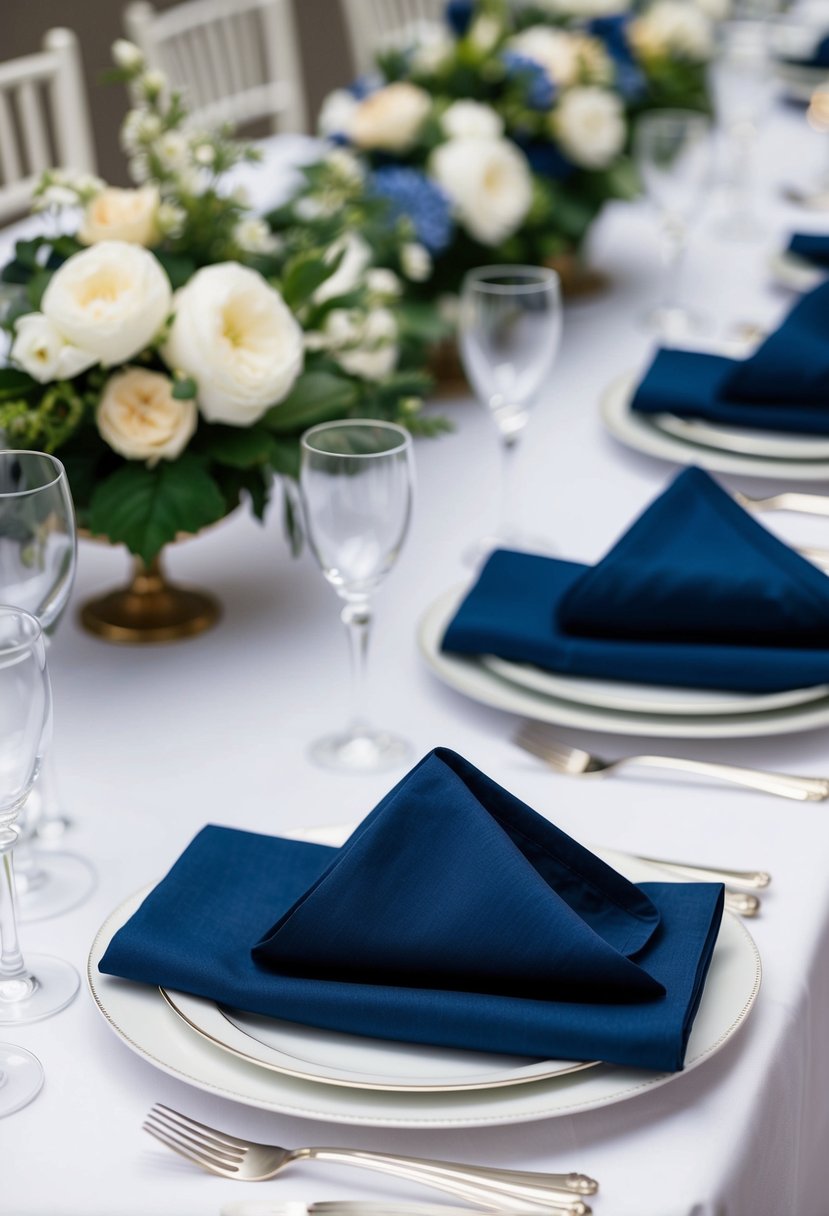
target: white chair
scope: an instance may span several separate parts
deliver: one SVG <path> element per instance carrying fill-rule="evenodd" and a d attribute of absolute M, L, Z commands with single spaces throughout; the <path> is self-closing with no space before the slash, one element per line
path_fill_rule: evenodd
<path fill-rule="evenodd" d="M 413 30 L 422 24 L 443 23 L 446 0 L 343 0 L 346 23 L 348 28 L 354 61 L 358 72 L 363 73 L 372 70 L 375 50 L 392 42 L 408 30 Z"/>
<path fill-rule="evenodd" d="M 45 35 L 42 51 L 0 63 L 0 224 L 28 209 L 33 188 L 45 169 L 60 168 L 95 173 L 95 156 L 77 39 L 69 29 L 55 28 Z"/>
<path fill-rule="evenodd" d="M 291 0 L 191 0 L 159 13 L 145 0 L 128 5 L 124 15 L 128 35 L 141 49 L 149 66 L 162 70 L 174 86 L 185 90 L 192 125 L 211 128 L 227 123 L 235 127 L 267 118 L 274 132 L 298 132 L 307 129 L 301 65 Z"/>

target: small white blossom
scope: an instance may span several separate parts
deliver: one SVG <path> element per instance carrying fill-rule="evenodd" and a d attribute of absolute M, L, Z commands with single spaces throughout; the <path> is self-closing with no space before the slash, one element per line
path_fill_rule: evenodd
<path fill-rule="evenodd" d="M 418 242 L 406 242 L 400 250 L 401 267 L 406 278 L 413 282 L 424 282 L 430 277 L 433 267 L 431 255 L 426 247 Z"/>
<path fill-rule="evenodd" d="M 326 159 L 326 164 L 347 182 L 357 184 L 363 181 L 365 176 L 365 171 L 357 157 L 346 149 L 335 147 L 328 152 Z"/>
<path fill-rule="evenodd" d="M 112 45 L 111 51 L 113 59 L 118 67 L 126 71 L 134 71 L 142 67 L 144 63 L 144 56 L 138 46 L 125 39 L 117 39 Z"/>
<path fill-rule="evenodd" d="M 264 253 L 273 251 L 276 246 L 275 239 L 264 220 L 257 217 L 248 217 L 239 221 L 234 230 L 234 240 L 241 250 L 250 253 Z"/>
<path fill-rule="evenodd" d="M 366 275 L 366 282 L 369 292 L 374 296 L 386 299 L 393 299 L 401 294 L 402 286 L 400 279 L 392 270 L 384 268 L 371 268 Z"/>
<path fill-rule="evenodd" d="M 141 74 L 138 82 L 139 88 L 146 97 L 150 99 L 157 98 L 165 89 L 167 82 L 166 76 L 159 69 L 151 69 Z"/>
<path fill-rule="evenodd" d="M 143 153 L 139 153 L 130 159 L 128 165 L 128 171 L 131 178 L 136 184 L 142 184 L 148 181 L 150 177 L 150 173 L 148 157 Z"/>
<path fill-rule="evenodd" d="M 205 166 L 209 166 L 213 164 L 215 160 L 216 152 L 215 148 L 209 143 L 201 143 L 195 147 L 193 154 L 195 161 L 200 165 Z"/>
<path fill-rule="evenodd" d="M 487 52 L 493 49 L 501 36 L 502 30 L 499 21 L 493 16 L 484 14 L 474 21 L 469 31 L 468 36 L 473 45 L 480 51 Z"/>
<path fill-rule="evenodd" d="M 162 135 L 155 144 L 153 150 L 163 169 L 169 172 L 175 172 L 186 168 L 189 163 L 190 153 L 189 144 L 187 138 L 180 130 L 169 130 Z"/>
<path fill-rule="evenodd" d="M 163 235 L 173 237 L 180 235 L 186 222 L 186 214 L 184 210 L 170 202 L 162 202 L 158 208 L 156 215 L 156 224 Z"/>

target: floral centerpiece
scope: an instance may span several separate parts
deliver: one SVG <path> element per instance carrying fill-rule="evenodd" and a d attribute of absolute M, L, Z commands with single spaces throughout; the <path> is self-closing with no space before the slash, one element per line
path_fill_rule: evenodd
<path fill-rule="evenodd" d="M 228 169 L 257 155 L 255 149 L 230 138 L 228 132 L 193 131 L 180 95 L 169 90 L 163 75 L 146 69 L 138 48 L 122 41 L 114 46 L 116 61 L 134 99 L 121 133 L 136 188 L 119 190 L 88 176 L 48 172 L 36 190 L 35 207 L 50 214 L 55 234 L 21 242 L 2 275 L 9 300 L 5 321 L 11 340 L 9 365 L 0 370 L 0 430 L 10 446 L 57 452 L 66 466 L 80 524 L 95 535 L 124 544 L 149 567 L 165 544 L 220 520 L 245 498 L 261 519 L 277 474 L 289 480 L 298 474 L 300 434 L 311 424 L 351 416 L 389 418 L 421 431 L 440 429 L 440 421 L 420 418 L 421 397 L 427 385 L 422 346 L 394 311 L 401 284 L 389 270 L 373 268 L 370 256 L 355 263 L 344 242 L 326 242 L 299 228 L 277 237 L 224 182 Z M 283 496 L 289 533 L 296 543 L 298 532 L 289 492 Z"/>
<path fill-rule="evenodd" d="M 488 262 L 547 263 L 580 250 L 590 226 L 607 200 L 632 196 L 638 188 L 629 152 L 631 127 L 638 113 L 656 107 L 707 108 L 706 65 L 713 49 L 712 13 L 721 0 L 537 0 L 523 5 L 500 0 L 449 0 L 444 25 L 418 23 L 378 53 L 376 73 L 328 96 L 320 115 L 321 133 L 360 156 L 365 171 L 352 193 L 385 200 L 388 218 L 418 246 L 420 294 L 433 298 L 456 291 L 465 269 Z M 306 210 L 326 184 L 313 179 L 299 202 Z"/>

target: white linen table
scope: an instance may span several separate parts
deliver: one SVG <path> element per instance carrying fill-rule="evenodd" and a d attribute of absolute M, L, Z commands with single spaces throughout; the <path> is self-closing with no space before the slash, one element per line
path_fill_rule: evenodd
<path fill-rule="evenodd" d="M 289 1145 L 328 1143 L 542 1170 L 579 1169 L 600 1178 L 596 1216 L 825 1216 L 829 1209 L 829 882 L 829 809 L 685 780 L 632 776 L 594 783 L 556 777 L 509 744 L 514 721 L 443 688 L 421 663 L 414 644 L 417 619 L 437 594 L 466 577 L 458 555 L 494 521 L 498 453 L 494 429 L 481 408 L 462 400 L 448 405 L 457 429 L 449 437 L 417 443 L 418 501 L 411 539 L 378 601 L 372 668 L 375 718 L 411 737 L 416 757 L 439 743 L 455 748 L 574 835 L 620 849 L 736 867 L 769 868 L 775 877 L 753 931 L 764 960 L 764 985 L 750 1023 L 716 1058 L 665 1088 L 599 1111 L 511 1128 L 409 1132 L 333 1126 L 267 1114 L 199 1092 L 145 1064 L 111 1033 L 84 987 L 73 1005 L 57 1017 L 0 1034 L 38 1054 L 46 1071 L 45 1088 L 34 1104 L 0 1123 L 0 1211 L 9 1216 L 214 1216 L 231 1200 L 403 1197 L 428 1200 L 436 1195 L 377 1175 L 325 1166 L 296 1166 L 279 1180 L 255 1189 L 201 1174 L 140 1131 L 149 1105 L 158 1100 L 239 1134 Z M 304 752 L 310 739 L 343 721 L 348 709 L 347 653 L 333 596 L 308 555 L 295 562 L 287 554 L 276 506 L 262 528 L 241 511 L 220 527 L 169 554 L 173 576 L 216 592 L 225 615 L 213 633 L 171 646 L 120 649 L 93 639 L 67 618 L 50 654 L 56 704 L 56 757 L 66 801 L 78 823 L 65 845 L 94 859 L 101 883 L 87 904 L 57 920 L 25 925 L 24 945 L 68 957 L 81 970 L 99 923 L 129 894 L 160 876 L 203 823 L 214 822 L 267 832 L 355 820 L 369 810 L 396 776 L 340 777 L 313 769 Z M 564 555 L 593 561 L 675 472 L 673 468 L 623 449 L 603 432 L 596 401 L 611 377 L 644 364 L 650 343 L 637 324 L 657 290 L 657 259 L 650 217 L 643 206 L 610 208 L 596 232 L 594 259 L 613 279 L 608 293 L 568 309 L 562 355 L 522 454 L 528 523 L 549 534 Z M 687 281 L 690 298 L 715 313 L 720 324 L 773 321 L 791 302 L 767 282 L 766 255 L 795 223 L 821 229 L 821 219 L 788 209 L 768 190 L 769 245 L 724 246 L 703 230 L 693 244 Z M 829 772 L 826 733 L 776 739 L 664 746 L 670 752 L 804 772 Z M 805 175 L 823 153 L 799 112 L 779 110 L 764 138 L 763 161 L 770 183 Z M 122 552 L 83 543 L 75 603 L 122 580 L 127 566 Z M 583 736 L 562 729 L 562 738 L 614 754 L 643 749 L 641 740 Z M 826 524 L 792 517 L 779 520 L 787 536 L 826 545 Z M 782 486 L 742 479 L 740 487 L 756 493 Z"/>

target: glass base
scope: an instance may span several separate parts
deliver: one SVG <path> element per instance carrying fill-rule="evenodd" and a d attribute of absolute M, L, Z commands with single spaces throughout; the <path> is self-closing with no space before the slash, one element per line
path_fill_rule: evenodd
<path fill-rule="evenodd" d="M 309 755 L 312 761 L 319 766 L 331 770 L 357 772 L 377 772 L 402 765 L 412 758 L 412 749 L 406 741 L 389 733 L 367 729 L 363 731 L 350 731 L 324 737 L 311 745 Z"/>
<path fill-rule="evenodd" d="M 683 307 L 662 305 L 647 313 L 643 320 L 646 329 L 655 334 L 664 342 L 680 342 L 705 336 L 712 332 L 712 324 L 708 318 L 703 315 Z"/>
<path fill-rule="evenodd" d="M 482 537 L 464 550 L 462 557 L 464 564 L 473 568 L 481 566 L 494 550 L 501 548 L 533 553 L 549 556 L 555 555 L 557 551 L 548 538 L 516 530 L 511 530 Z"/>
<path fill-rule="evenodd" d="M 21 866 L 16 867 L 16 879 L 18 919 L 20 923 L 29 923 L 60 915 L 82 904 L 97 886 L 97 873 L 91 864 L 83 858 L 73 853 L 35 850 L 32 860 L 33 864 L 31 871 Z"/>
<path fill-rule="evenodd" d="M 0 1117 L 12 1114 L 30 1103 L 39 1093 L 44 1081 L 44 1072 L 42 1066 L 36 1057 L 29 1052 L 12 1044 L 0 1043 Z"/>
<path fill-rule="evenodd" d="M 33 834 L 34 839 L 45 847 L 52 846 L 61 842 L 66 833 L 74 828 L 74 821 L 68 815 L 59 814 L 45 819 L 36 825 Z"/>
<path fill-rule="evenodd" d="M 38 982 L 29 995 L 17 1000 L 8 1000 L 0 996 L 0 1025 L 20 1025 L 44 1019 L 60 1011 L 73 1000 L 79 989 L 79 975 L 69 963 L 48 955 L 26 954 L 26 967 Z"/>

